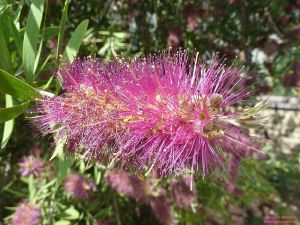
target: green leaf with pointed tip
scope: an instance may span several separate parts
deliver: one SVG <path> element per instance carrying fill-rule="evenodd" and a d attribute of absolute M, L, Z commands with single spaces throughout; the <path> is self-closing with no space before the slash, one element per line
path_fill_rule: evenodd
<path fill-rule="evenodd" d="M 59 156 L 57 155 L 63 156 L 63 149 L 66 143 L 66 139 L 62 139 L 64 140 L 59 140 L 56 144 L 56 146 L 54 152 L 51 157 L 50 160 L 50 161 L 52 160 L 57 156 Z"/>
<path fill-rule="evenodd" d="M 33 0 L 30 9 L 26 24 L 26 25 L 23 42 L 23 63 L 27 81 L 31 83 L 33 82 L 34 74 L 34 67 L 36 55 L 38 41 L 39 33 L 43 15 L 44 7 L 44 0 Z"/>
<path fill-rule="evenodd" d="M 0 69 L 0 92 L 2 93 L 11 95 L 17 98 L 19 98 L 25 100 L 29 100 L 35 98 L 40 98 L 41 96 L 35 89 L 23 81 L 8 73 Z"/>
<path fill-rule="evenodd" d="M 28 107 L 30 103 L 28 100 L 27 102 L 14 106 L 6 108 L 0 108 L 0 123 L 8 121 L 13 119 L 17 117 L 23 113 Z"/>
<path fill-rule="evenodd" d="M 63 57 L 70 63 L 74 60 L 73 59 L 76 55 L 79 49 L 83 39 L 88 27 L 88 20 L 85 20 L 81 22 L 73 33 L 65 49 Z"/>

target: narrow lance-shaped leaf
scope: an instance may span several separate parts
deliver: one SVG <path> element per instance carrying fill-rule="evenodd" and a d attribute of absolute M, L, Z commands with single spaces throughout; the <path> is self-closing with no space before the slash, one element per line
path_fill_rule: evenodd
<path fill-rule="evenodd" d="M 61 139 L 57 141 L 55 150 L 50 160 L 51 160 L 56 157 L 56 165 L 58 173 L 56 177 L 57 178 L 56 187 L 58 188 L 63 181 L 69 169 L 73 162 L 73 158 L 69 158 L 65 155 L 63 151 L 66 143 L 66 139 Z"/>
<path fill-rule="evenodd" d="M 52 38 L 53 37 L 57 36 L 59 31 L 59 27 L 57 26 L 51 26 L 49 27 L 45 27 L 44 32 L 43 41 L 48 40 Z M 19 34 L 19 36 L 23 37 L 25 33 L 25 29 L 23 28 L 22 28 L 18 30 Z"/>
<path fill-rule="evenodd" d="M 37 76 L 36 73 L 37 69 L 40 59 L 41 53 L 42 51 L 44 38 L 45 34 L 46 20 L 44 20 L 43 23 L 42 27 L 41 38 L 36 55 L 34 64 L 33 77 L 34 75 L 33 80 L 35 80 Z M 45 14 L 47 14 L 48 2 L 49 1 L 46 1 L 45 8 Z"/>
<path fill-rule="evenodd" d="M 23 44 L 23 62 L 27 81 L 31 83 L 33 82 L 34 70 L 34 65 L 36 56 L 36 52 L 39 34 L 42 19 L 43 15 L 44 5 L 44 0 L 33 0 L 30 9 L 29 14 L 26 25 Z"/>
<path fill-rule="evenodd" d="M 12 71 L 11 59 L 7 45 L 4 34 L 5 31 L 4 31 L 2 26 L 1 25 L 3 23 L 0 23 L 0 50 L 1 55 L 0 64 L 0 69 L 3 69 L 10 72 Z M 0 17 L 0 20 L 5 20 L 6 22 L 6 20 L 2 14 Z M 3 22 L 5 21 L 1 21 Z"/>
<path fill-rule="evenodd" d="M 8 18 L 9 23 L 11 32 L 19 53 L 22 58 L 22 41 L 19 33 L 18 30 L 15 25 L 13 21 L 12 22 L 12 18 Z"/>
<path fill-rule="evenodd" d="M 30 103 L 29 101 L 26 102 L 12 107 L 6 108 L 0 108 L 0 123 L 5 122 L 11 120 L 15 118 L 24 112 L 28 107 Z"/>
<path fill-rule="evenodd" d="M 4 125 L 3 135 L 2 138 L 1 145 L 1 149 L 5 148 L 5 147 L 7 144 L 13 131 L 14 124 L 14 120 L 12 119 L 13 120 L 6 121 Z M 12 96 L 8 95 L 6 95 L 6 107 L 8 108 L 13 106 L 13 101 Z"/>
<path fill-rule="evenodd" d="M 40 98 L 41 96 L 35 89 L 23 81 L 8 73 L 0 69 L 0 92 L 2 93 L 11 95 L 17 98 L 19 98 L 25 100 L 29 100 L 35 98 Z"/>
<path fill-rule="evenodd" d="M 8 20 L 7 22 L 7 17 L 11 17 L 12 15 L 12 6 L 8 4 L 2 12 L 0 12 L 0 27 L 1 27 L 3 32 L 2 35 L 6 41 L 7 45 L 9 43 L 10 39 L 10 34 L 9 29 L 10 31 Z"/>
<path fill-rule="evenodd" d="M 85 20 L 81 22 L 73 33 L 67 45 L 63 56 L 67 61 L 71 63 L 73 61 L 74 55 L 75 57 L 79 49 L 85 34 L 87 30 L 88 24 L 88 20 Z"/>

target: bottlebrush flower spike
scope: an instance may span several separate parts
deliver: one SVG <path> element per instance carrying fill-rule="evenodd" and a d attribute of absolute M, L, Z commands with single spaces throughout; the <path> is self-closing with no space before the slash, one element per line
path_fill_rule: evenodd
<path fill-rule="evenodd" d="M 243 79 L 238 70 L 226 66 L 215 58 L 208 64 L 199 60 L 198 54 L 192 58 L 186 51 L 180 51 L 174 54 L 162 54 L 126 62 L 119 60 L 106 63 L 102 63 L 95 59 L 76 60 L 70 65 L 63 65 L 59 72 L 59 76 L 66 93 L 57 97 L 40 100 L 38 106 L 38 111 L 41 115 L 35 120 L 41 124 L 42 130 L 45 134 L 54 132 L 57 139 L 66 140 L 70 151 L 84 156 L 102 161 L 117 155 L 120 163 L 141 170 L 156 168 L 163 175 L 178 173 L 187 168 L 192 172 L 199 171 L 204 177 L 209 171 L 222 167 L 226 169 L 225 164 L 228 155 L 234 155 L 238 157 L 242 153 L 230 147 L 238 143 L 253 151 L 260 152 L 253 143 L 245 130 L 249 126 L 259 122 L 258 112 L 266 106 L 265 102 L 259 103 L 255 107 L 238 110 L 233 110 L 231 106 L 241 101 L 250 95 L 249 89 L 238 89 L 238 83 Z"/>

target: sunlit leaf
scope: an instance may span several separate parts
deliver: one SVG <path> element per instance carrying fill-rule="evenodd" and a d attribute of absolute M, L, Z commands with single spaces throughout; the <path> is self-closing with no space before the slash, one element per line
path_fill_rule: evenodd
<path fill-rule="evenodd" d="M 71 207 L 65 210 L 64 213 L 65 214 L 67 215 L 63 217 L 66 219 L 71 220 L 75 220 L 79 218 L 80 214 L 72 205 Z"/>
<path fill-rule="evenodd" d="M 65 145 L 66 141 L 65 139 L 63 140 L 59 140 L 57 144 L 56 145 L 54 152 L 51 157 L 50 160 L 50 161 L 54 159 L 56 156 L 64 154 L 63 153 L 63 149 Z"/>
<path fill-rule="evenodd" d="M 23 62 L 27 81 L 31 83 L 33 82 L 34 72 L 34 66 L 36 55 L 38 41 L 39 33 L 43 15 L 44 5 L 44 0 L 33 0 L 30 9 L 26 24 L 23 43 Z"/>
<path fill-rule="evenodd" d="M 30 102 L 29 101 L 21 104 L 6 108 L 0 108 L 0 123 L 8 121 L 13 119 L 22 114 L 28 107 Z"/>
<path fill-rule="evenodd" d="M 81 22 L 73 33 L 67 45 L 63 55 L 64 59 L 68 61 L 68 62 L 72 62 L 73 58 L 75 57 L 79 49 L 85 34 L 87 30 L 88 24 L 88 20 L 85 20 Z"/>
<path fill-rule="evenodd" d="M 7 144 L 13 131 L 14 124 L 14 120 L 12 119 L 13 120 L 6 121 L 4 125 L 3 135 L 2 138 L 1 145 L 1 149 L 5 148 L 5 147 Z M 13 101 L 12 96 L 8 95 L 6 95 L 6 108 L 14 107 L 13 106 Z"/>
<path fill-rule="evenodd" d="M 35 89 L 23 81 L 12 75 L 0 69 L 0 92 L 11 95 L 17 98 L 23 99 L 24 100 L 28 100 L 36 98 L 40 98 L 41 96 Z"/>

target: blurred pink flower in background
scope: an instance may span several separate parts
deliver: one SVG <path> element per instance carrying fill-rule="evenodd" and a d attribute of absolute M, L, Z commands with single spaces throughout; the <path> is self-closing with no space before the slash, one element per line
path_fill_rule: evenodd
<path fill-rule="evenodd" d="M 36 206 L 32 204 L 25 202 L 21 202 L 17 207 L 17 208 L 13 216 L 10 224 L 13 225 L 38 225 L 40 224 L 41 216 L 41 210 Z"/>
<path fill-rule="evenodd" d="M 183 39 L 182 38 L 182 32 L 180 27 L 176 27 L 172 28 L 169 32 L 168 39 L 167 38 L 167 43 L 168 47 L 177 47 L 181 44 Z"/>
<path fill-rule="evenodd" d="M 167 200 L 167 194 L 165 190 L 161 190 L 158 196 L 151 196 L 149 199 L 150 205 L 154 214 L 158 220 L 162 225 L 169 225 L 174 223 L 174 216 L 171 208 L 170 205 Z"/>
<path fill-rule="evenodd" d="M 190 209 L 192 204 L 195 203 L 196 203 L 197 199 L 196 191 L 194 185 L 190 186 L 196 182 L 192 181 L 193 178 L 189 176 L 186 176 L 177 181 L 174 181 L 172 184 L 172 193 L 174 201 L 176 205 L 177 206 L 181 208 L 188 209 Z"/>
<path fill-rule="evenodd" d="M 22 158 L 18 164 L 19 166 L 19 170 L 22 176 L 29 176 L 32 174 L 38 177 L 40 176 L 44 169 L 44 162 L 40 159 L 34 156 L 30 155 L 28 156 L 26 156 L 22 157 Z"/>
<path fill-rule="evenodd" d="M 291 74 L 286 74 L 282 79 L 283 84 L 288 87 L 300 87 L 300 60 L 296 60 L 298 61 L 294 61 L 293 64 L 292 69 L 293 67 L 293 73 Z"/>
<path fill-rule="evenodd" d="M 32 154 L 38 157 L 41 155 L 42 151 L 42 149 L 38 146 L 32 146 L 34 147 L 30 148 L 30 154 Z"/>
<path fill-rule="evenodd" d="M 96 188 L 95 182 L 91 179 L 86 178 L 82 175 L 77 173 L 72 173 L 68 175 L 64 184 L 64 188 L 66 192 L 67 192 L 72 196 L 79 199 L 86 199 L 90 197 L 95 190 Z"/>
<path fill-rule="evenodd" d="M 200 19 L 200 15 L 199 10 L 196 5 L 192 4 L 189 4 L 185 6 L 183 10 L 184 14 L 185 17 L 187 21 L 187 25 L 190 30 L 193 31 L 199 27 Z"/>
<path fill-rule="evenodd" d="M 115 169 L 106 173 L 106 180 L 108 184 L 114 188 L 120 193 L 122 193 L 129 197 L 131 197 L 138 201 L 140 201 L 144 202 L 147 198 L 150 193 L 151 195 L 151 188 L 145 181 L 141 180 L 136 176 L 121 169 Z"/>
<path fill-rule="evenodd" d="M 152 176 L 146 180 L 142 180 L 137 176 L 133 174 L 129 173 L 124 170 L 120 169 L 115 169 L 106 173 L 106 180 L 109 185 L 113 187 L 116 191 L 125 195 L 132 198 L 141 203 L 149 204 L 151 206 L 153 213 L 159 222 L 163 225 L 171 224 L 173 221 L 173 213 L 169 203 L 168 204 L 166 191 L 160 187 L 156 186 L 155 178 Z"/>

